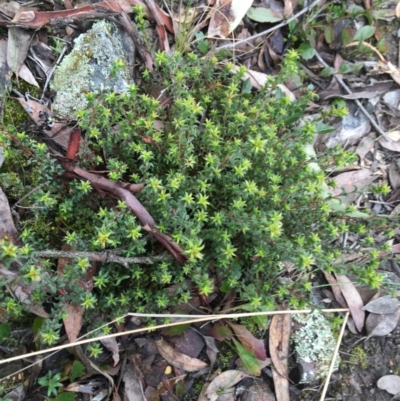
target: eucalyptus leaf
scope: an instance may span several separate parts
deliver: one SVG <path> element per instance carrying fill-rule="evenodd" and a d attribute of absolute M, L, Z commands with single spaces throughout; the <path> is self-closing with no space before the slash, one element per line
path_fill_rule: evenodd
<path fill-rule="evenodd" d="M 272 23 L 280 21 L 283 19 L 283 16 L 278 14 L 279 13 L 274 12 L 270 9 L 262 7 L 252 7 L 248 10 L 247 15 L 251 20 L 262 23 Z"/>

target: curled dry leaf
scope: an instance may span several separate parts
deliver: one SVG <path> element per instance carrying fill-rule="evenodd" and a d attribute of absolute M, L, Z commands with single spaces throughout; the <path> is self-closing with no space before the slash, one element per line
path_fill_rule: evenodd
<path fill-rule="evenodd" d="M 18 75 L 19 77 L 28 83 L 39 88 L 39 85 L 36 80 L 32 73 L 25 64 L 22 64 L 20 68 L 19 67 Z"/>
<path fill-rule="evenodd" d="M 389 296 L 384 296 L 374 300 L 365 305 L 362 309 L 369 312 L 377 314 L 391 314 L 396 312 L 400 307 L 400 302 L 397 298 L 393 298 Z"/>
<path fill-rule="evenodd" d="M 217 0 L 210 21 L 208 31 L 208 36 L 213 37 L 225 37 L 237 27 L 253 3 L 253 0 Z"/>
<path fill-rule="evenodd" d="M 346 301 L 349 308 L 354 321 L 356 327 L 359 332 L 361 332 L 364 326 L 365 317 L 365 313 L 363 309 L 363 302 L 361 297 L 355 287 L 348 278 L 344 275 L 340 275 L 336 274 L 336 278 L 340 287 L 342 293 Z"/>
<path fill-rule="evenodd" d="M 346 172 L 338 175 L 334 179 L 337 185 L 335 189 L 332 191 L 332 195 L 340 199 L 344 205 L 348 205 L 355 201 L 363 189 L 375 180 L 376 176 L 372 176 L 372 172 L 368 169 L 362 169 L 362 170 Z M 338 196 L 343 192 L 348 194 L 344 196 Z"/>
<path fill-rule="evenodd" d="M 388 171 L 389 178 L 391 186 L 393 190 L 396 190 L 400 188 L 400 173 L 399 168 L 396 161 L 394 159 L 391 164 Z"/>
<path fill-rule="evenodd" d="M 27 56 L 32 35 L 33 34 L 25 29 L 17 27 L 9 27 L 8 35 L 7 58 L 7 63 L 9 67 L 14 73 L 18 74 L 19 71 Z"/>
<path fill-rule="evenodd" d="M 114 361 L 114 365 L 115 367 L 118 363 L 120 359 L 119 354 L 119 348 L 116 338 L 106 338 L 102 340 L 100 340 L 103 345 L 112 353 L 112 357 Z"/>
<path fill-rule="evenodd" d="M 369 151 L 373 150 L 376 138 L 376 133 L 372 132 L 365 136 L 367 137 L 362 138 L 356 149 L 356 151 L 362 162 L 363 160 Z"/>
<path fill-rule="evenodd" d="M 397 326 L 399 319 L 400 315 L 400 311 L 390 314 L 386 314 L 384 315 L 372 313 L 367 317 L 365 325 L 368 337 L 366 338 L 375 337 L 381 337 L 385 336 L 393 331 Z"/>
<path fill-rule="evenodd" d="M 6 237 L 10 238 L 14 242 L 18 242 L 18 232 L 14 224 L 9 204 L 7 197 L 0 186 L 0 217 L 1 215 L 0 224 L 0 239 Z"/>
<path fill-rule="evenodd" d="M 209 401 L 216 401 L 220 395 L 224 394 L 224 392 L 228 393 L 233 392 L 231 388 L 241 381 L 244 377 L 249 377 L 248 375 L 240 371 L 236 370 L 229 370 L 224 372 L 219 375 L 211 382 L 206 391 L 206 395 Z"/>
<path fill-rule="evenodd" d="M 393 131 L 388 133 L 385 137 L 380 137 L 379 140 L 379 144 L 386 149 L 396 152 L 400 152 L 400 131 Z"/>
<path fill-rule="evenodd" d="M 377 387 L 382 390 L 384 390 L 393 395 L 400 393 L 400 376 L 396 375 L 388 375 L 381 377 L 377 382 Z"/>
<path fill-rule="evenodd" d="M 196 358 L 192 358 L 177 351 L 172 348 L 172 346 L 162 339 L 156 342 L 157 348 L 162 357 L 171 365 L 188 372 L 195 372 L 207 367 L 209 366 L 204 362 Z"/>
<path fill-rule="evenodd" d="M 289 390 L 289 384 L 288 377 L 289 371 L 288 367 L 289 347 L 289 343 L 291 327 L 291 314 L 283 314 L 281 315 L 274 315 L 271 321 L 269 337 L 269 348 L 272 362 L 274 366 L 273 373 L 273 379 L 276 391 L 276 396 L 278 401 L 290 401 Z"/>
<path fill-rule="evenodd" d="M 106 395 L 109 393 L 109 389 L 108 382 L 102 378 L 92 379 L 88 381 L 81 382 L 75 382 L 70 384 L 64 388 L 64 391 L 73 392 L 79 392 L 85 394 L 95 395 L 102 394 Z"/>

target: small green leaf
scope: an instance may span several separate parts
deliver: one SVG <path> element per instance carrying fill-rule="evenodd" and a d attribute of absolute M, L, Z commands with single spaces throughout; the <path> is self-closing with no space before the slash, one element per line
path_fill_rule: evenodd
<path fill-rule="evenodd" d="M 362 67 L 363 66 L 362 63 L 356 63 L 352 64 L 345 62 L 339 67 L 339 73 L 344 75 L 350 73 L 357 73 Z"/>
<path fill-rule="evenodd" d="M 164 329 L 163 330 L 163 334 L 167 336 L 176 336 L 180 335 L 187 330 L 190 326 L 189 324 L 183 324 L 181 325 L 171 326 Z"/>
<path fill-rule="evenodd" d="M 11 331 L 10 327 L 8 323 L 1 323 L 0 326 L 0 342 L 4 339 L 8 337 L 9 336 Z"/>
<path fill-rule="evenodd" d="M 231 289 L 231 285 L 230 287 L 229 282 L 228 280 L 224 280 L 221 285 L 220 290 L 221 292 L 225 292 L 226 293 L 230 291 Z"/>
<path fill-rule="evenodd" d="M 334 131 L 334 128 L 331 126 L 327 124 L 321 123 L 315 123 L 316 133 L 321 134 L 326 134 Z"/>
<path fill-rule="evenodd" d="M 227 49 L 222 49 L 218 51 L 214 54 L 216 56 L 219 61 L 231 58 L 232 57 L 232 53 Z"/>
<path fill-rule="evenodd" d="M 253 316 L 252 319 L 254 322 L 260 329 L 265 330 L 268 328 L 269 324 L 269 319 L 267 315 L 261 315 L 257 316 Z"/>
<path fill-rule="evenodd" d="M 176 385 L 175 389 L 178 397 L 178 399 L 183 399 L 184 395 L 187 393 L 186 388 L 185 382 L 183 381 L 179 381 Z"/>
<path fill-rule="evenodd" d="M 293 124 L 300 120 L 304 115 L 305 111 L 305 104 L 304 106 L 298 107 L 294 107 L 291 114 L 289 115 L 288 116 L 285 121 L 286 124 L 289 125 Z"/>
<path fill-rule="evenodd" d="M 312 46 L 309 41 L 302 42 L 298 49 L 299 54 L 304 58 L 302 59 L 308 60 L 314 57 L 316 51 L 315 50 Z"/>
<path fill-rule="evenodd" d="M 332 67 L 326 67 L 321 70 L 321 76 L 324 77 L 328 77 L 332 76 L 335 72 L 334 68 Z"/>
<path fill-rule="evenodd" d="M 261 371 L 259 362 L 253 353 L 245 348 L 242 344 L 240 344 L 237 340 L 233 339 L 234 344 L 236 352 L 237 352 L 243 364 L 250 373 L 256 376 L 260 376 L 261 375 Z"/>
<path fill-rule="evenodd" d="M 277 22 L 282 20 L 283 16 L 276 12 L 270 9 L 262 7 L 252 7 L 248 10 L 247 15 L 251 20 L 262 23 L 264 22 L 271 23 Z"/>
<path fill-rule="evenodd" d="M 365 9 L 362 7 L 358 5 L 353 5 L 349 7 L 348 12 L 350 15 L 354 16 L 361 15 L 365 13 Z"/>
<path fill-rule="evenodd" d="M 375 31 L 375 27 L 367 25 L 365 26 L 364 26 L 357 31 L 354 37 L 354 40 L 359 40 L 360 42 L 360 43 L 369 38 L 372 37 Z"/>
<path fill-rule="evenodd" d="M 346 46 L 354 40 L 353 37 L 352 32 L 349 27 L 345 27 L 341 32 L 342 46 Z"/>
<path fill-rule="evenodd" d="M 79 361 L 74 361 L 71 371 L 70 379 L 72 382 L 76 380 L 74 379 L 81 378 L 85 373 L 85 368 L 83 364 Z"/>
<path fill-rule="evenodd" d="M 326 42 L 329 44 L 333 43 L 334 39 L 334 31 L 332 26 L 325 26 L 324 30 L 325 38 Z"/>
<path fill-rule="evenodd" d="M 44 318 L 40 317 L 36 317 L 34 320 L 32 329 L 34 337 L 35 344 L 37 349 L 40 349 L 41 343 L 41 337 L 39 334 L 43 327 L 45 320 Z"/>
<path fill-rule="evenodd" d="M 244 81 L 242 88 L 242 94 L 246 94 L 251 93 L 252 87 L 251 80 L 252 79 L 248 78 Z"/>
<path fill-rule="evenodd" d="M 54 398 L 49 399 L 49 401 L 74 401 L 75 399 L 75 394 L 72 392 L 61 392 Z"/>

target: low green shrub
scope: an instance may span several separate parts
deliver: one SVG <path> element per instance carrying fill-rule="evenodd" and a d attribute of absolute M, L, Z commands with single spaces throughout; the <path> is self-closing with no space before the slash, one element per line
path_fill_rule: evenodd
<path fill-rule="evenodd" d="M 74 259 L 59 277 L 51 263 L 35 256 L 39 250 L 59 249 L 65 242 L 78 251 L 114 252 L 123 257 L 146 255 L 151 257 L 165 253 L 159 243 L 150 237 L 124 203 L 92 191 L 89 181 L 67 180 L 57 159 L 51 156 L 41 141 L 24 133 L 12 133 L 16 140 L 11 141 L 8 130 L 2 133 L 0 141 L 7 144 L 6 161 L 18 167 L 15 174 L 3 173 L 1 179 L 8 175 L 5 190 L 13 197 L 30 194 L 21 203 L 25 212 L 21 217 L 21 238 L 26 246 L 19 249 L 3 241 L 1 253 L 6 265 L 19 260 L 21 277 L 32 286 L 31 300 L 46 307 L 56 320 L 64 315 L 62 308 L 66 301 L 80 303 L 87 311 L 84 318 L 93 322 L 93 316 L 106 320 L 129 311 L 161 311 L 188 300 L 191 295 L 187 282 L 192 281 L 200 294 L 207 295 L 216 287 L 223 292 L 235 290 L 244 309 L 253 310 L 274 309 L 277 303 L 288 300 L 293 308 L 302 308 L 307 301 L 313 275 L 319 270 L 340 271 L 343 266 L 333 264 L 340 253 L 336 239 L 345 232 L 358 232 L 368 246 L 371 239 L 365 222 L 359 223 L 345 215 L 334 212 L 325 200 L 326 186 L 325 167 L 340 168 L 355 157 L 337 147 L 313 159 L 305 150 L 316 133 L 327 130 L 321 119 L 331 114 L 343 115 L 343 108 L 334 108 L 318 120 L 301 121 L 307 104 L 314 96 L 306 88 L 299 100 L 291 101 L 282 90 L 280 84 L 298 69 L 297 53 L 289 51 L 278 77 L 271 77 L 260 91 L 249 90 L 249 80 L 244 80 L 245 67 L 233 74 L 233 65 L 220 63 L 214 58 L 201 59 L 192 52 L 186 55 L 157 53 L 155 74 L 144 71 L 142 86 L 132 85 L 126 94 L 92 93 L 87 95 L 89 108 L 79 112 L 79 125 L 85 134 L 85 145 L 76 164 L 85 169 L 102 171 L 111 180 L 146 184 L 136 196 L 154 219 L 160 231 L 172 237 L 186 253 L 187 261 L 183 267 L 170 258 L 149 265 L 104 263 L 95 275 L 93 292 L 86 291 L 76 283 L 84 277 L 90 264 L 86 257 Z M 382 279 L 376 272 L 379 251 L 367 251 L 371 261 L 362 267 L 354 265 L 347 267 L 368 285 L 378 286 Z M 19 315 L 24 307 L 3 291 L 0 299 L 7 315 Z M 53 326 L 45 326 L 46 342 L 53 342 L 57 336 Z M 311 162 L 318 162 L 322 170 L 312 169 Z M 173 284 L 177 290 L 168 292 L 164 289 Z M 159 99 L 149 93 L 160 93 Z M 29 149 L 30 155 L 24 153 L 23 148 Z"/>

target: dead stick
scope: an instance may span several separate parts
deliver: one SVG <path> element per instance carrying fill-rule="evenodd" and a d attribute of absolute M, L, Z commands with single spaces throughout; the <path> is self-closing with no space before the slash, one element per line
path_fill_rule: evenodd
<path fill-rule="evenodd" d="M 386 133 L 384 132 L 375 120 L 370 114 L 364 107 L 361 102 L 357 99 L 354 99 L 354 100 L 358 107 L 365 116 L 371 123 L 372 125 L 382 137 L 385 137 Z M 335 79 L 336 79 L 339 84 L 347 93 L 348 94 L 352 94 L 352 93 L 351 89 L 347 86 L 343 80 L 338 74 L 334 74 Z M 329 68 L 328 64 L 324 61 L 320 54 L 315 50 L 315 55 L 319 61 L 325 68 Z"/>
<path fill-rule="evenodd" d="M 81 135 L 81 130 L 76 128 L 75 128 L 71 131 L 70 135 L 67 152 L 66 153 L 66 158 L 70 159 L 70 160 L 74 161 L 79 150 L 79 146 Z"/>
<path fill-rule="evenodd" d="M 181 265 L 184 265 L 187 259 L 182 248 L 168 236 L 160 232 L 157 228 L 153 218 L 134 195 L 126 189 L 122 188 L 115 182 L 104 177 L 88 172 L 77 166 L 67 159 L 63 159 L 60 161 L 63 168 L 68 172 L 76 175 L 90 182 L 93 188 L 102 190 L 110 193 L 114 195 L 119 199 L 125 202 L 128 207 L 138 218 L 142 224 L 144 229 L 153 235 L 172 255 Z"/>
<path fill-rule="evenodd" d="M 158 262 L 166 260 L 171 259 L 171 255 L 165 254 L 148 257 L 144 256 L 128 257 L 122 257 L 106 251 L 104 252 L 71 251 L 48 250 L 44 250 L 35 252 L 33 256 L 43 258 L 85 258 L 91 261 L 96 261 L 101 262 L 108 263 L 112 262 L 120 264 L 126 267 L 129 267 L 129 264 L 146 264 L 150 265 Z"/>

